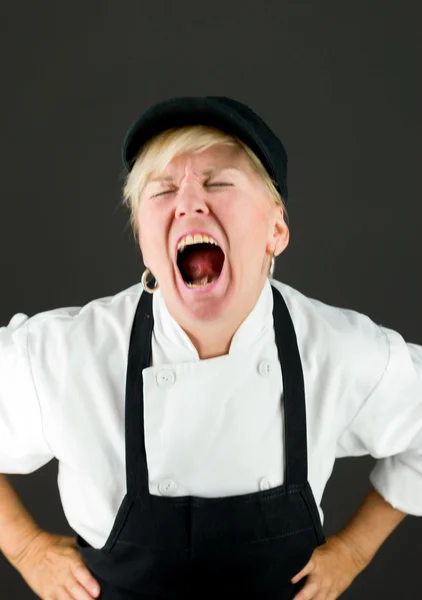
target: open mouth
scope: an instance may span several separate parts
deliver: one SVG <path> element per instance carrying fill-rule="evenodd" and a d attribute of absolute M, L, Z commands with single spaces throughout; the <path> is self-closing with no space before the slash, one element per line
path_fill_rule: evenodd
<path fill-rule="evenodd" d="M 182 277 L 187 287 L 199 289 L 209 286 L 215 282 L 219 277 L 222 271 L 225 258 L 223 251 L 216 243 L 208 242 L 191 242 L 179 248 L 177 256 L 177 264 Z"/>

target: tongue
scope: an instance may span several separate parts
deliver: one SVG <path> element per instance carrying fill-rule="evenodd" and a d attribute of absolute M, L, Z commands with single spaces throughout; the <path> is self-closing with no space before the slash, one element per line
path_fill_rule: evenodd
<path fill-rule="evenodd" d="M 204 249 L 192 249 L 182 260 L 180 267 L 182 273 L 186 279 L 192 282 L 206 278 L 209 280 L 218 277 L 221 271 L 224 260 L 224 255 L 222 251 L 215 247 Z"/>

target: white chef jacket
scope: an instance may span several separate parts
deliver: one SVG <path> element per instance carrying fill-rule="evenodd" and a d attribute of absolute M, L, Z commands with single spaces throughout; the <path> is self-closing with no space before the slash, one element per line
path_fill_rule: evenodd
<path fill-rule="evenodd" d="M 308 478 L 323 521 L 320 502 L 336 458 L 370 454 L 378 459 L 370 475 L 371 483 L 390 504 L 407 513 L 422 516 L 422 346 L 406 343 L 399 333 L 373 322 L 369 317 L 355 311 L 334 307 L 306 296 L 286 284 L 273 279 L 266 282 L 254 308 L 236 332 L 227 355 L 201 360 L 190 339 L 169 313 L 159 289 L 153 296 L 152 366 L 144 370 L 145 441 L 151 494 L 193 495 L 211 497 L 248 493 L 282 484 L 284 480 L 284 444 L 281 367 L 278 358 L 273 325 L 271 283 L 282 292 L 292 318 L 298 340 L 305 382 L 308 447 Z M 142 288 L 139 283 L 111 297 L 95 300 L 82 307 L 55 309 L 30 317 L 18 312 L 0 332 L 0 473 L 30 473 L 56 457 L 59 461 L 58 484 L 64 512 L 70 526 L 95 548 L 104 546 L 126 491 L 124 420 L 126 372 L 130 332 Z"/>

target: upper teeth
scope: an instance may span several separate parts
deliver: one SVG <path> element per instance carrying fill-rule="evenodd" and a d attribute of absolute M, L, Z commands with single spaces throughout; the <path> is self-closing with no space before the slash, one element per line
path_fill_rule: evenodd
<path fill-rule="evenodd" d="M 208 243 L 213 244 L 218 246 L 217 242 L 213 238 L 208 235 L 204 234 L 196 234 L 194 235 L 188 235 L 184 237 L 178 242 L 177 249 L 178 251 L 183 252 L 185 246 L 193 244 L 202 243 Z"/>

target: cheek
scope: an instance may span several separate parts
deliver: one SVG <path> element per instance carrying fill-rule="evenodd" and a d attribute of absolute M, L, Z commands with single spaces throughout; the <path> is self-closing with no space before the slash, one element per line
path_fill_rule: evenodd
<path fill-rule="evenodd" d="M 250 204 L 244 204 L 233 218 L 233 220 L 239 236 L 243 236 L 246 243 L 254 244 L 267 237 L 269 229 L 269 216 L 267 211 L 262 207 L 251 202 Z"/>
<path fill-rule="evenodd" d="M 155 237 L 154 232 L 154 220 L 150 214 L 145 210 L 140 209 L 137 217 L 138 237 L 139 243 L 143 257 L 147 264 L 153 251 L 154 241 Z"/>
<path fill-rule="evenodd" d="M 165 255 L 166 241 L 165 237 L 166 233 L 166 224 L 164 215 L 160 214 L 156 211 L 152 211 L 145 208 L 140 208 L 137 219 L 139 243 L 143 258 L 145 263 L 152 269 L 154 264 L 157 267 Z"/>
<path fill-rule="evenodd" d="M 270 239 L 271 221 L 271 203 L 266 193 L 262 189 L 260 185 L 247 187 L 248 189 L 242 188 L 239 193 L 227 198 L 228 202 L 224 204 L 224 209 L 220 214 L 224 223 L 232 249 L 241 249 L 241 253 L 245 256 L 248 256 L 248 260 L 261 260 L 261 255 L 265 250 L 267 244 Z"/>
<path fill-rule="evenodd" d="M 264 211 L 255 209 L 254 211 L 248 211 L 243 214 L 239 224 L 237 238 L 242 250 L 242 254 L 248 257 L 248 261 L 252 262 L 257 261 L 261 261 L 263 256 L 266 251 L 267 245 L 271 241 L 270 230 L 270 224 L 268 216 Z"/>

